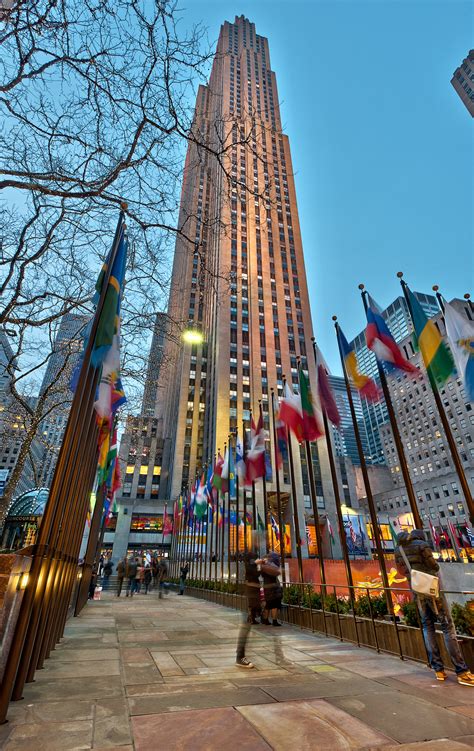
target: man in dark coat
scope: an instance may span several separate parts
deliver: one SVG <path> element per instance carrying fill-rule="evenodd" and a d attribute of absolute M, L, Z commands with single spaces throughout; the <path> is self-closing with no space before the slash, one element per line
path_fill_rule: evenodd
<path fill-rule="evenodd" d="M 446 597 L 441 592 L 438 598 L 413 593 L 419 611 L 423 629 L 424 638 L 430 664 L 435 672 L 437 680 L 444 681 L 447 676 L 445 672 L 437 640 L 435 626 L 437 619 L 440 623 L 446 647 L 456 672 L 458 681 L 461 685 L 474 686 L 474 675 L 469 671 L 464 659 L 457 639 L 454 625 Z M 439 566 L 433 555 L 431 548 L 426 541 L 423 530 L 414 530 L 409 534 L 405 532 L 398 535 L 398 547 L 395 552 L 395 558 L 398 570 L 404 574 L 410 582 L 412 569 L 433 575 L 437 575 L 439 571 Z"/>

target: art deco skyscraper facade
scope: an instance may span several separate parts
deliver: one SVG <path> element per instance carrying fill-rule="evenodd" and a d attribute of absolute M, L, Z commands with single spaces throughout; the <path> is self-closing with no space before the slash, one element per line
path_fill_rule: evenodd
<path fill-rule="evenodd" d="M 283 377 L 297 385 L 297 357 L 315 382 L 311 338 L 313 333 L 289 142 L 282 130 L 275 73 L 271 70 L 268 40 L 256 33 L 254 25 L 242 16 L 222 25 L 208 86 L 199 86 L 193 131 L 207 147 L 189 145 L 183 181 L 179 225 L 185 235 L 177 240 L 168 314 L 176 329 L 192 326 L 204 333 L 203 345 L 177 344 L 178 334 L 169 342 L 166 360 L 166 387 L 160 391 L 166 396 L 156 413 L 164 415 L 164 437 L 170 439 L 168 494 L 173 499 L 218 449 L 222 451 L 229 434 L 242 433 L 242 421 L 248 422 L 260 399 L 267 416 L 272 387 L 281 394 Z M 324 441 L 322 446 L 313 445 L 318 504 L 329 511 L 333 504 Z M 297 454 L 298 497 L 302 523 L 305 505 L 310 515 L 309 491 L 302 452 Z M 283 489 L 289 490 L 287 472 L 283 472 Z"/>

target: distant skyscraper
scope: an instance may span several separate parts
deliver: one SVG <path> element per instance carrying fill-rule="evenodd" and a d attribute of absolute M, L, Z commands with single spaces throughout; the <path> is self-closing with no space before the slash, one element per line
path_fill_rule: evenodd
<path fill-rule="evenodd" d="M 196 244 L 177 239 L 169 303 L 170 320 L 185 322 L 204 334 L 204 344 L 170 344 L 166 386 L 163 392 L 164 436 L 170 439 L 168 494 L 174 499 L 218 450 L 222 451 L 230 433 L 241 433 L 243 420 L 248 427 L 251 409 L 256 411 L 261 398 L 265 416 L 269 412 L 270 388 L 281 394 L 284 374 L 292 386 L 298 384 L 297 363 L 298 356 L 314 384 L 315 372 L 311 348 L 312 325 L 289 142 L 282 130 L 275 73 L 271 70 L 268 40 L 255 32 L 255 26 L 242 16 L 222 26 L 208 86 L 199 87 L 193 128 L 215 148 L 227 145 L 222 168 L 209 151 L 190 144 L 186 160 L 179 221 Z M 333 514 L 333 498 L 324 441 L 313 445 L 318 504 Z M 297 493 L 300 506 L 300 526 L 304 530 L 304 508 L 311 509 L 303 453 L 296 452 Z M 178 342 L 181 331 L 175 326 L 171 339 Z M 283 484 L 286 493 L 290 490 L 286 471 Z"/>
<path fill-rule="evenodd" d="M 48 403 L 55 406 L 41 424 L 41 438 L 44 444 L 44 450 L 40 475 L 40 484 L 45 487 L 50 487 L 54 472 L 67 421 L 72 398 L 72 393 L 69 386 L 72 373 L 79 359 L 83 344 L 84 329 L 88 321 L 88 316 L 75 313 L 67 313 L 61 318 L 54 342 L 52 351 L 40 389 L 40 397 L 47 391 L 46 403 L 43 409 L 46 413 Z"/>
<path fill-rule="evenodd" d="M 341 418 L 341 424 L 339 428 L 333 427 L 333 437 L 336 454 L 341 457 L 349 457 L 354 465 L 359 465 L 360 461 L 352 418 L 344 378 L 339 376 L 329 375 L 329 381 L 334 394 Z M 351 389 L 353 403 L 360 435 L 364 455 L 367 459 L 369 452 L 369 446 L 367 432 L 359 393 L 356 388 Z"/>
<path fill-rule="evenodd" d="M 159 312 L 156 316 L 153 334 L 148 361 L 147 371 L 142 406 L 142 416 L 152 417 L 155 413 L 155 410 L 158 397 L 157 393 L 160 369 L 162 361 L 168 323 L 168 318 L 166 314 Z"/>
<path fill-rule="evenodd" d="M 473 118 L 474 116 L 474 50 L 470 50 L 467 57 L 463 61 L 463 62 L 454 72 L 451 83 L 466 107 Z"/>
<path fill-rule="evenodd" d="M 388 419 L 388 413 L 384 400 L 374 404 L 361 397 L 362 407 L 368 438 L 368 459 L 375 464 L 384 463 L 385 461 L 379 430 L 380 426 L 386 423 Z M 382 313 L 395 340 L 399 342 L 412 333 L 413 328 L 405 298 L 399 295 Z M 375 379 L 379 378 L 375 354 L 366 346 L 365 329 L 351 342 L 354 346 L 361 371 Z M 414 292 L 428 318 L 436 315 L 439 311 L 436 297 L 433 295 Z M 407 346 L 413 348 L 411 342 Z"/>

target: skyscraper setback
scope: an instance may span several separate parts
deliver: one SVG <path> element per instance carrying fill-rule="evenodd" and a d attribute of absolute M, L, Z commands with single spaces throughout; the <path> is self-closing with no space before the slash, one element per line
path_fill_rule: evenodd
<path fill-rule="evenodd" d="M 241 433 L 243 420 L 248 427 L 251 408 L 255 412 L 261 399 L 267 428 L 271 389 L 281 395 L 284 376 L 291 383 L 298 384 L 297 357 L 314 385 L 315 375 L 311 339 L 313 333 L 289 142 L 282 130 L 275 73 L 271 70 L 268 40 L 257 34 L 253 23 L 240 15 L 233 23 L 225 22 L 221 28 L 209 83 L 198 90 L 193 129 L 199 146 L 191 142 L 186 158 L 178 227 L 183 231 L 176 244 L 168 313 L 176 334 L 170 337 L 162 373 L 167 380 L 156 414 L 164 416 L 164 438 L 169 438 L 170 456 L 168 467 L 168 497 L 175 498 L 224 444 L 230 434 Z M 334 528 L 332 488 L 326 481 L 328 469 L 324 440 L 312 446 L 319 508 L 328 510 Z M 296 451 L 296 477 L 302 530 L 304 526 L 304 507 L 311 511 L 304 453 Z M 186 326 L 203 333 L 203 344 L 178 344 L 179 332 Z M 289 491 L 287 470 L 282 479 L 284 492 Z"/>

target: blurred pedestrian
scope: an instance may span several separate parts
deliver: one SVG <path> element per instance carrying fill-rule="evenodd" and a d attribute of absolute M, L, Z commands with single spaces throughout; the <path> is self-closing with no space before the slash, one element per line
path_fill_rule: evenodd
<path fill-rule="evenodd" d="M 135 580 L 137 572 L 137 564 L 135 559 L 131 558 L 127 560 L 126 567 L 126 573 L 127 583 L 126 596 L 133 596 L 135 589 Z"/>
<path fill-rule="evenodd" d="M 148 592 L 152 579 L 152 573 L 150 565 L 146 565 L 144 571 L 144 580 L 145 594 L 148 594 Z"/>
<path fill-rule="evenodd" d="M 277 553 L 272 551 L 262 559 L 256 561 L 263 579 L 263 583 L 265 599 L 265 606 L 262 617 L 261 623 L 267 625 L 279 626 L 283 625 L 278 621 L 278 614 L 281 609 L 283 591 L 279 579 L 281 573 L 280 564 L 280 557 Z"/>
<path fill-rule="evenodd" d="M 236 655 L 236 666 L 246 669 L 250 669 L 254 668 L 253 663 L 245 656 L 246 646 L 252 623 L 257 623 L 256 616 L 260 609 L 260 574 L 257 563 L 258 557 L 256 540 L 253 540 L 251 548 L 243 557 L 245 574 L 244 589 L 247 598 L 248 614 L 243 613 L 241 626 L 239 631 Z"/>
<path fill-rule="evenodd" d="M 102 573 L 102 581 L 103 591 L 107 591 L 109 587 L 109 580 L 111 575 L 113 571 L 113 566 L 109 557 L 104 562 Z"/>
<path fill-rule="evenodd" d="M 142 586 L 144 577 L 144 568 L 142 562 L 136 557 L 137 568 L 137 572 L 135 578 L 135 592 L 140 594 Z"/>
<path fill-rule="evenodd" d="M 116 567 L 117 577 L 117 597 L 120 597 L 122 589 L 124 577 L 125 577 L 125 570 L 126 566 L 124 558 L 121 558 L 118 562 Z"/>
<path fill-rule="evenodd" d="M 164 558 L 161 558 L 158 565 L 157 570 L 157 575 L 159 590 L 159 598 L 161 599 L 163 595 L 163 591 L 166 591 L 166 581 L 168 574 L 168 570 L 166 562 Z"/>
<path fill-rule="evenodd" d="M 185 583 L 187 576 L 189 572 L 189 566 L 188 562 L 184 562 L 186 563 L 181 567 L 180 572 L 179 591 L 178 595 L 184 595 Z"/>

